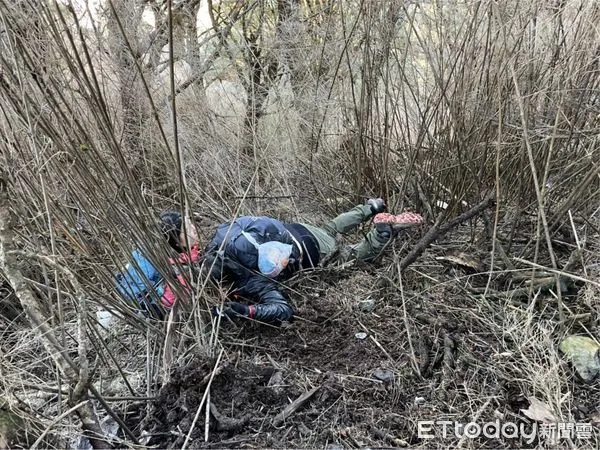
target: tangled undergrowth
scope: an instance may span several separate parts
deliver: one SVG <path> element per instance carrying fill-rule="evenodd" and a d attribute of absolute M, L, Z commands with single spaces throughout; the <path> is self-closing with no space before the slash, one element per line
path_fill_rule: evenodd
<path fill-rule="evenodd" d="M 502 262 L 497 260 L 493 271 L 482 228 L 462 226 L 430 247 L 419 260 L 400 273 L 397 264 L 419 238 L 418 231 L 399 241 L 382 260 L 370 265 L 333 265 L 297 276 L 286 285 L 297 315 L 293 322 L 277 328 L 255 323 L 226 324 L 220 328 L 220 358 L 209 357 L 191 336 L 183 339 L 164 386 L 149 385 L 144 376 L 148 364 L 161 365 L 149 351 L 145 335 L 118 320 L 103 334 L 108 353 L 97 349 L 95 383 L 143 444 L 161 448 L 254 448 L 259 447 L 330 448 L 466 446 L 473 448 L 527 448 L 556 445 L 540 434 L 505 437 L 467 437 L 453 424 L 511 422 L 530 430 L 541 425 L 522 412 L 537 400 L 544 404 L 557 422 L 590 425 L 590 435 L 578 440 L 558 440 L 559 445 L 594 446 L 598 436 L 600 393 L 596 383 L 584 383 L 558 351 L 558 342 L 567 334 L 598 334 L 597 295 L 595 286 L 565 279 L 561 299 L 566 321 L 559 321 L 558 301 L 551 288 L 539 284 L 527 290 L 532 271 L 501 268 Z M 5 383 L 18 385 L 22 397 L 20 415 L 31 422 L 38 413 L 47 418 L 57 414 L 57 390 L 42 387 L 48 360 L 32 361 L 28 370 L 10 371 L 24 355 L 35 353 L 39 345 L 27 339 L 29 334 L 3 334 L 3 346 L 10 356 L 3 368 Z M 452 421 L 447 434 L 435 426 L 429 439 L 419 435 L 419 421 Z M 592 248 L 583 255 L 584 272 L 591 276 L 598 270 L 598 259 Z M 109 353 L 119 361 L 123 377 L 105 360 Z M 573 259 L 568 244 L 559 259 L 562 265 Z M 517 239 L 513 251 L 524 250 L 527 241 Z M 121 430 L 114 433 L 123 443 L 127 442 Z M 50 433 L 46 438 L 59 443 L 61 438 Z M 30 431 L 31 435 L 39 437 L 41 430 Z M 32 444 L 21 436 L 21 445 Z"/>
<path fill-rule="evenodd" d="M 184 350 L 173 366 L 167 383 L 159 388 L 152 402 L 117 403 L 129 427 L 149 447 L 232 448 L 339 448 L 410 447 L 530 448 L 556 445 L 541 434 L 486 438 L 467 438 L 453 423 L 513 422 L 529 431 L 541 425 L 522 412 L 537 400 L 545 404 L 557 422 L 591 425 L 589 437 L 558 440 L 560 445 L 592 448 L 597 441 L 600 393 L 596 384 L 582 381 L 558 351 L 558 343 L 565 334 L 598 333 L 598 318 L 593 295 L 579 283 L 567 283 L 561 298 L 566 314 L 566 323 L 559 322 L 558 302 L 550 289 L 536 288 L 527 296 L 526 279 L 517 285 L 519 271 L 489 270 L 491 261 L 478 231 L 463 226 L 431 247 L 417 262 L 399 275 L 397 263 L 419 236 L 412 234 L 376 265 L 332 266 L 305 274 L 287 284 L 297 315 L 293 323 L 279 328 L 249 323 L 223 326 L 220 332 L 221 358 L 208 358 L 190 339 L 181 343 Z M 452 421 L 446 436 L 439 427 L 433 429 L 433 438 L 419 437 L 419 421 Z M 131 348 L 125 366 L 129 376 L 147 362 Z M 592 253 L 586 253 L 586 267 L 598 267 Z M 305 400 L 288 415 L 283 412 L 299 398 Z M 130 345 L 143 348 L 145 341 L 140 335 Z M 564 266 L 570 255 L 566 252 L 560 256 Z M 145 389 L 142 379 L 137 390 Z"/>
<path fill-rule="evenodd" d="M 597 337 L 600 266 L 598 147 L 600 3 L 583 0 L 564 2 L 449 2 L 323 1 L 219 2 L 143 0 L 0 2 L 0 441 L 0 447 L 85 447 L 84 432 L 98 448 L 114 443 L 122 447 L 489 447 L 598 447 L 598 382 L 584 382 L 557 349 L 566 335 Z M 254 323 L 223 326 L 216 337 L 207 311 L 224 297 L 201 291 L 192 302 L 182 303 L 172 322 L 149 322 L 129 311 L 115 292 L 114 274 L 139 248 L 170 277 L 168 249 L 155 218 L 165 208 L 199 214 L 213 225 L 247 214 L 313 222 L 374 196 L 383 196 L 392 212 L 411 206 L 431 225 L 479 202 L 491 190 L 498 206 L 443 236 L 406 269 L 400 265 L 419 237 L 416 231 L 373 266 L 329 266 L 286 283 L 297 315 L 293 324 L 277 329 Z M 469 438 L 435 432 L 431 440 L 419 435 L 419 421 L 515 423 L 529 429 L 557 423 L 584 426 L 588 436 L 555 441 L 542 437 Z M 120 314 L 106 330 L 99 326 L 97 312 Z"/>

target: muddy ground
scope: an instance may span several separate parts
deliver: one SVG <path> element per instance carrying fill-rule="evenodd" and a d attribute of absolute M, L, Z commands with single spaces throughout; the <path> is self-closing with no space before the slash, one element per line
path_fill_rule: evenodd
<path fill-rule="evenodd" d="M 205 405 L 201 409 L 187 445 L 196 448 L 312 448 L 419 447 L 526 448 L 555 445 L 543 437 L 462 438 L 453 429 L 446 437 L 438 427 L 432 440 L 418 437 L 418 421 L 489 422 L 514 422 L 530 429 L 537 424 L 522 413 L 533 396 L 549 405 L 558 420 L 590 424 L 594 427 L 590 438 L 559 441 L 564 446 L 594 447 L 597 440 L 600 392 L 597 383 L 584 383 L 555 349 L 565 332 L 597 331 L 598 316 L 595 301 L 578 284 L 570 283 L 561 297 L 568 311 L 566 327 L 559 327 L 556 300 L 547 289 L 536 289 L 531 298 L 513 289 L 522 287 L 504 273 L 483 274 L 491 262 L 479 245 L 470 244 L 468 230 L 462 229 L 436 245 L 399 277 L 396 265 L 408 249 L 401 243 L 379 264 L 357 267 L 329 267 L 291 281 L 290 296 L 298 315 L 292 324 L 280 328 L 248 323 L 224 326 L 220 334 L 224 352 L 211 384 L 210 399 L 213 408 L 206 442 Z M 216 361 L 199 355 L 176 367 L 148 413 L 133 414 L 130 421 L 139 434 L 143 431 L 152 446 L 181 448 L 190 430 Z M 292 402 L 313 389 L 314 394 L 284 421 L 276 418 Z M 476 295 L 487 286 L 492 295 Z M 444 259 L 460 250 L 459 258 Z M 549 399 L 562 396 L 554 405 Z M 414 234 L 407 242 L 412 242 L 420 236 Z M 467 266 L 475 259 L 477 268 Z"/>
<path fill-rule="evenodd" d="M 147 379 L 160 383 L 164 337 L 159 332 L 155 339 L 121 320 L 101 334 L 106 346 L 90 347 L 88 356 L 94 363 L 94 385 L 142 444 L 151 448 L 181 448 L 187 441 L 186 448 L 436 448 L 440 447 L 493 448 L 597 448 L 600 419 L 600 390 L 598 381 L 584 382 L 557 348 L 566 334 L 599 336 L 600 287 L 565 279 L 561 296 L 564 319 L 562 323 L 553 284 L 545 281 L 546 274 L 536 273 L 543 281 L 530 287 L 531 269 L 512 258 L 513 270 L 499 256 L 491 273 L 490 247 L 480 226 L 468 224 L 433 243 L 419 259 L 400 274 L 397 265 L 426 230 L 414 230 L 375 264 L 340 266 L 336 264 L 298 276 L 285 284 L 296 313 L 294 322 L 276 327 L 247 322 L 222 325 L 212 357 L 200 345 L 192 320 L 177 325 L 185 339 L 176 343 L 168 383 L 147 385 Z M 52 375 L 54 370 L 32 330 L 6 331 L 19 324 L 3 318 L 3 388 L 17 400 L 12 405 L 28 424 L 29 435 L 19 445 L 28 448 L 46 426 L 64 412 Z M 464 437 L 459 424 L 514 423 L 529 431 L 542 424 L 523 413 L 535 400 L 544 405 L 553 421 L 587 426 L 590 434 L 552 441 L 543 436 Z M 600 238 L 591 236 L 579 264 L 572 264 L 567 271 L 600 281 Z M 71 445 L 80 433 L 79 425 L 67 416 L 45 439 L 46 446 L 60 448 Z M 530 259 L 527 232 L 514 239 L 508 255 Z M 447 435 L 438 425 L 429 439 L 419 435 L 419 421 L 451 421 Z M 557 243 L 559 267 L 573 261 L 573 242 Z M 132 443 L 120 427 L 113 427 L 123 447 Z M 76 336 L 75 320 L 67 320 L 67 336 Z M 209 421 L 207 426 L 206 393 L 210 382 Z M 306 400 L 288 414 L 283 414 L 299 399 Z M 23 360 L 32 362 L 26 373 L 21 369 Z M 110 417 L 94 402 L 103 420 Z M 118 372 L 110 355 L 115 357 L 123 374 Z"/>

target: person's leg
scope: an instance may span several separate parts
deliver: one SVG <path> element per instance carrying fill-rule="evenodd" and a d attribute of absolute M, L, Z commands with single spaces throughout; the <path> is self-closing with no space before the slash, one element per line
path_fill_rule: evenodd
<path fill-rule="evenodd" d="M 406 229 L 423 223 L 423 218 L 419 214 L 406 211 L 398 215 L 393 215 L 385 213 L 376 215 L 373 221 L 374 226 L 361 242 L 355 245 L 345 247 L 341 252 L 340 256 L 340 260 L 345 262 L 355 259 L 366 261 L 372 260 L 379 256 L 392 240 L 404 233 Z"/>
<path fill-rule="evenodd" d="M 362 241 L 354 245 L 347 246 L 342 253 L 342 260 L 345 261 L 356 259 L 364 261 L 370 261 L 380 255 L 393 238 L 393 233 L 391 228 L 378 226 L 372 228 Z"/>
<path fill-rule="evenodd" d="M 332 236 L 326 231 L 322 228 L 307 224 L 303 223 L 301 225 L 305 227 L 315 238 L 319 247 L 319 252 L 322 256 L 331 252 L 336 248 L 336 240 L 334 236 Z"/>
<path fill-rule="evenodd" d="M 378 198 L 369 200 L 366 205 L 359 205 L 329 221 L 321 227 L 305 224 L 301 224 L 312 233 L 319 245 L 321 257 L 331 253 L 337 248 L 337 241 L 336 239 L 338 234 L 345 234 L 383 210 L 385 205 L 382 199 Z M 341 250 L 342 259 L 346 259 L 345 255 L 351 253 L 347 247 Z M 365 239 L 370 241 L 383 239 L 380 236 L 370 237 L 370 233 Z M 358 253 L 362 254 L 367 251 L 367 247 L 363 250 L 361 246 Z M 372 248 L 378 248 L 384 246 L 377 243 Z"/>
<path fill-rule="evenodd" d="M 327 234 L 335 239 L 337 234 L 343 234 L 347 233 L 369 219 L 374 215 L 370 205 L 358 205 L 349 211 L 344 213 L 329 221 L 321 227 Z"/>

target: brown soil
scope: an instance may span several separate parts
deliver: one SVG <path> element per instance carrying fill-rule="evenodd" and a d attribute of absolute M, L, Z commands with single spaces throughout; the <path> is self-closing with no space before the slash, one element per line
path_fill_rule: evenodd
<path fill-rule="evenodd" d="M 221 417 L 217 420 L 211 415 L 208 439 L 205 443 L 205 411 L 203 406 L 188 445 L 194 448 L 233 448 L 396 447 L 407 446 L 424 448 L 457 445 L 461 439 L 453 435 L 446 438 L 436 435 L 435 440 L 419 439 L 417 432 L 418 420 L 449 420 L 468 423 L 477 415 L 479 423 L 492 422 L 499 419 L 532 425 L 519 409 L 528 408 L 529 384 L 521 380 L 535 368 L 523 367 L 521 356 L 529 351 L 503 333 L 507 314 L 514 310 L 526 310 L 527 301 L 499 299 L 495 304 L 468 294 L 465 287 L 485 286 L 488 278 L 467 268 L 438 264 L 433 250 L 403 275 L 405 313 L 393 262 L 398 256 L 384 260 L 384 265 L 341 269 L 325 269 L 290 283 L 297 317 L 291 325 L 278 328 L 249 323 L 225 327 L 221 332 L 225 353 L 210 390 L 210 399 Z M 153 436 L 149 444 L 175 448 L 183 444 L 205 391 L 216 360 L 199 357 L 173 371 L 170 383 L 162 388 L 144 429 Z M 571 385 L 575 400 L 570 410 L 574 420 L 588 422 L 597 412 L 600 389 L 580 382 L 566 362 L 559 369 Z M 538 445 L 538 440 L 480 438 L 468 444 L 476 448 L 531 448 Z M 314 387 L 319 387 L 315 395 L 278 427 L 271 422 L 291 402 Z M 533 313 L 540 322 L 556 323 L 556 311 L 550 298 L 541 297 Z M 567 296 L 564 301 L 575 312 L 593 313 L 587 326 L 595 327 L 596 312 Z M 374 374 L 377 369 L 393 373 L 393 380 L 381 381 Z M 500 289 L 507 282 L 503 277 L 493 279 L 492 287 Z M 370 312 L 361 301 L 370 298 L 376 303 Z M 547 361 L 537 353 L 532 356 L 542 367 Z M 281 374 L 279 386 L 271 386 L 269 381 L 277 377 Z M 437 280 L 430 282 L 418 272 L 426 272 Z M 365 339 L 356 338 L 358 332 L 368 333 Z"/>

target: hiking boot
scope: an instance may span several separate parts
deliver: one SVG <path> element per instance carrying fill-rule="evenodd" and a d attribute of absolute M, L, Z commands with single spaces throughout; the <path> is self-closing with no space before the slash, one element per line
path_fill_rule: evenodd
<path fill-rule="evenodd" d="M 383 233 L 389 232 L 391 230 L 395 234 L 404 229 L 419 225 L 423 223 L 423 217 L 416 213 L 406 211 L 398 215 L 395 215 L 387 213 L 378 213 L 373 219 L 373 223 L 378 231 L 378 232 Z"/>
<path fill-rule="evenodd" d="M 367 205 L 369 205 L 371 209 L 372 214 L 375 215 L 384 211 L 386 206 L 384 200 L 381 198 L 372 198 L 367 201 Z"/>

